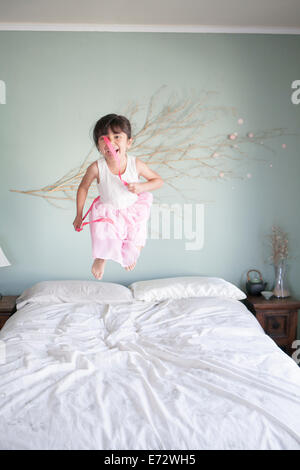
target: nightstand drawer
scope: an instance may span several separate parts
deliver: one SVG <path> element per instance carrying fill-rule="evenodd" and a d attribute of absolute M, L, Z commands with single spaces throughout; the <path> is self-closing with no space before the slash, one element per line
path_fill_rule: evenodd
<path fill-rule="evenodd" d="M 272 312 L 269 312 L 265 319 L 265 330 L 267 334 L 274 338 L 284 337 L 288 337 L 289 333 L 289 315 L 284 312 L 281 313 L 277 311 L 272 314 Z"/>
<path fill-rule="evenodd" d="M 16 300 L 18 296 L 3 296 L 0 300 L 0 329 L 1 329 L 10 316 L 16 311 Z"/>
<path fill-rule="evenodd" d="M 0 331 L 1 329 L 4 325 L 8 319 L 10 315 L 0 315 Z"/>
<path fill-rule="evenodd" d="M 256 313 L 256 317 L 266 333 L 275 341 L 280 348 L 290 355 L 294 352 L 292 345 L 297 337 L 298 309 L 300 309 L 300 301 L 292 297 L 284 298 L 272 298 L 268 300 L 265 299 L 261 296 L 248 296 L 247 300 L 254 309 Z"/>

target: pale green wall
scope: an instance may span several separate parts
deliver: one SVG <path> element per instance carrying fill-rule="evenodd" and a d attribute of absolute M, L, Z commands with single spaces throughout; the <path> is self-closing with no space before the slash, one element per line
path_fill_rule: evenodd
<path fill-rule="evenodd" d="M 95 121 L 106 113 L 123 111 L 130 100 L 145 103 L 163 83 L 172 91 L 213 90 L 218 92 L 211 104 L 238 108 L 238 117 L 244 117 L 243 132 L 263 129 L 284 128 L 289 132 L 299 134 L 273 140 L 268 143 L 275 151 L 274 155 L 259 146 L 248 148 L 252 158 L 242 171 L 252 173 L 252 179 L 216 182 L 201 180 L 195 183 L 199 201 L 214 201 L 205 204 L 205 242 L 202 251 L 185 251 L 184 241 L 166 240 L 149 240 L 135 270 L 129 274 L 115 263 L 108 264 L 104 280 L 128 284 L 134 280 L 177 275 L 205 275 L 220 276 L 242 286 L 248 268 L 257 266 L 270 281 L 273 274 L 271 266 L 264 262 L 267 256 L 264 237 L 274 222 L 280 224 L 290 235 L 291 262 L 289 272 L 290 285 L 294 294 L 300 296 L 299 236 L 300 228 L 299 213 L 300 195 L 299 186 L 300 107 L 291 103 L 291 82 L 300 78 L 300 36 L 207 34 L 0 32 L 0 79 L 7 83 L 7 104 L 0 106 L 1 180 L 0 192 L 1 202 L 0 244 L 13 264 L 0 270 L 0 286 L 3 293 L 18 293 L 35 282 L 48 279 L 93 279 L 90 273 L 91 257 L 89 230 L 79 234 L 73 231 L 74 208 L 59 210 L 40 198 L 11 193 L 9 189 L 35 189 L 52 183 L 72 168 L 79 165 L 91 146 L 91 129 Z M 225 134 L 241 130 L 230 116 L 216 131 Z M 280 145 L 285 142 L 287 147 L 284 151 Z"/>

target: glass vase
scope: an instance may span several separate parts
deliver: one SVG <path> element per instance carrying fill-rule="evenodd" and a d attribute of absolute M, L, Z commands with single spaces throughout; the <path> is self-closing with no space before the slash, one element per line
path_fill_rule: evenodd
<path fill-rule="evenodd" d="M 275 283 L 273 291 L 274 296 L 278 298 L 283 298 L 288 297 L 290 296 L 290 292 L 288 288 L 287 279 L 287 266 L 286 261 L 287 260 L 283 259 L 278 262 L 278 263 L 274 265 L 275 273 Z"/>

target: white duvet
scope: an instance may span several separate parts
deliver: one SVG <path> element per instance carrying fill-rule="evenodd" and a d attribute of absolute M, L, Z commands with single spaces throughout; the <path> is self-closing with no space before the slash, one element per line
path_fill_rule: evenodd
<path fill-rule="evenodd" d="M 0 336 L 6 347 L 6 363 L 0 366 L 0 449 L 103 449 L 107 450 L 226 449 L 300 449 L 300 370 L 296 363 L 278 348 L 264 332 L 253 315 L 239 301 L 214 298 L 193 298 L 152 303 L 139 301 L 107 305 L 92 303 L 74 303 L 50 305 L 27 305 L 13 315 L 1 331 Z"/>

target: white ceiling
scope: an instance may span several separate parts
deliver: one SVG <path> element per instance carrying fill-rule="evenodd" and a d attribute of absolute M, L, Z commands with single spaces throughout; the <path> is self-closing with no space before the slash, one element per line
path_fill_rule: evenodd
<path fill-rule="evenodd" d="M 300 33 L 300 0 L 110 0 L 0 0 L 0 29 L 41 29 L 123 30 L 191 31 L 198 31 L 275 32 Z"/>

